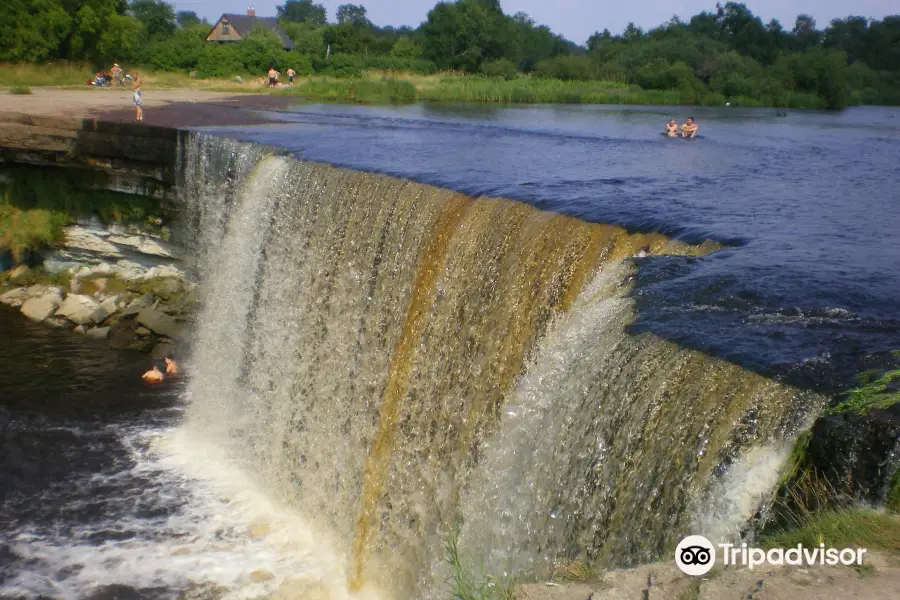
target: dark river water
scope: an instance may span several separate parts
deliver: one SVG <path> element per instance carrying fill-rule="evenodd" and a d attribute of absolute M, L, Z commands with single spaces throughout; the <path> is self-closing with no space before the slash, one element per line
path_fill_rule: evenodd
<path fill-rule="evenodd" d="M 211 129 L 237 138 L 283 147 L 302 158 L 414 179 L 467 193 L 510 197 L 550 210 L 643 231 L 660 231 L 695 243 L 710 237 L 733 247 L 700 260 L 646 260 L 635 294 L 640 309 L 634 331 L 648 330 L 678 342 L 800 384 L 828 389 L 845 385 L 865 354 L 900 348 L 900 110 L 891 108 L 857 108 L 839 112 L 789 111 L 784 117 L 769 109 L 548 106 L 509 108 L 470 106 L 412 106 L 387 108 L 308 105 L 266 114 L 282 122 L 261 126 Z M 701 138 L 689 141 L 665 139 L 659 132 L 670 117 L 682 122 L 689 115 L 698 119 Z"/>

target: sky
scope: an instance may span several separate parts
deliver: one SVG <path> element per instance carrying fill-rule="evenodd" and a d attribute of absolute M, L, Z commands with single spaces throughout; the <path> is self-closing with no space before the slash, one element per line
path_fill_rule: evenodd
<path fill-rule="evenodd" d="M 646 30 L 665 22 L 675 14 L 685 19 L 704 10 L 715 11 L 715 0 L 636 0 L 624 1 L 584 0 L 500 0 L 505 13 L 527 12 L 538 24 L 548 25 L 554 32 L 562 34 L 576 43 L 583 44 L 592 33 L 607 28 L 614 33 L 622 32 L 630 20 Z M 797 14 L 811 14 L 816 20 L 819 28 L 823 28 L 831 19 L 855 15 L 880 19 L 889 14 L 900 14 L 900 4 L 895 0 L 758 0 L 746 0 L 745 5 L 766 23 L 773 18 L 779 19 L 786 30 L 791 29 Z M 377 25 L 406 25 L 417 27 L 438 0 L 353 0 L 367 8 L 369 19 Z M 170 0 L 178 10 L 191 10 L 213 22 L 223 13 L 244 13 L 249 5 L 254 5 L 258 16 L 276 16 L 275 6 L 284 2 L 276 0 Z M 334 21 L 336 7 L 351 0 L 316 0 L 327 8 L 329 21 Z"/>

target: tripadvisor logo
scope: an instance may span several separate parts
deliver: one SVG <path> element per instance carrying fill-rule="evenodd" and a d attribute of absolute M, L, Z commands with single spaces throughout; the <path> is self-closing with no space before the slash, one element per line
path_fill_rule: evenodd
<path fill-rule="evenodd" d="M 682 572 L 688 575 L 695 576 L 705 575 L 715 564 L 715 547 L 707 538 L 697 535 L 692 535 L 681 540 L 676 549 L 675 556 L 676 564 Z"/>
<path fill-rule="evenodd" d="M 842 549 L 826 548 L 824 544 L 810 548 L 801 544 L 787 549 L 781 548 L 772 548 L 767 551 L 760 548 L 750 547 L 745 543 L 738 546 L 728 543 L 718 544 L 722 554 L 724 566 L 746 567 L 750 570 L 762 565 L 805 565 L 809 566 L 818 565 L 834 566 L 841 564 L 846 566 L 863 564 L 863 559 L 866 549 L 846 548 Z M 709 572 L 716 563 L 716 548 L 707 538 L 697 535 L 691 535 L 680 541 L 675 552 L 675 563 L 681 571 L 690 576 L 700 576 Z"/>

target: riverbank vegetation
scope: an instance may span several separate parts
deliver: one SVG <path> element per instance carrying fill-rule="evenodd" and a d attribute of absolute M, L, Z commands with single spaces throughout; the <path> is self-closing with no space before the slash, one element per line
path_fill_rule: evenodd
<path fill-rule="evenodd" d="M 535 22 L 524 13 L 505 14 L 497 0 L 464 0 L 437 3 L 419 27 L 375 26 L 362 5 L 342 4 L 331 23 L 324 7 L 309 0 L 288 0 L 277 8 L 279 21 L 295 48 L 285 51 L 279 36 L 260 27 L 238 43 L 206 43 L 211 26 L 189 10 L 178 12 L 163 0 L 90 0 L 80 3 L 51 0 L 32 6 L 16 0 L 0 16 L 0 62 L 40 64 L 40 73 L 0 73 L 0 85 L 84 84 L 94 70 L 118 61 L 131 70 L 151 71 L 161 85 L 168 73 L 180 74 L 172 79 L 195 88 L 211 78 L 215 87 L 239 75 L 245 83 L 228 87 L 264 92 L 260 80 L 271 64 L 284 73 L 290 66 L 305 80 L 290 92 L 316 99 L 346 102 L 409 102 L 413 101 L 686 104 L 840 108 L 853 104 L 900 104 L 900 14 L 880 20 L 854 16 L 834 20 L 821 30 L 810 16 L 802 15 L 786 27 L 774 19 L 766 23 L 743 4 L 734 2 L 683 20 L 677 16 L 647 32 L 631 23 L 623 32 L 598 31 L 581 46 Z M 77 69 L 78 77 L 58 61 L 80 61 L 91 66 Z"/>
<path fill-rule="evenodd" d="M 105 224 L 125 221 L 144 221 L 157 207 L 150 197 L 93 189 L 89 182 L 77 182 L 78 172 L 49 175 L 46 170 L 35 167 L 15 167 L 0 169 L 0 258 L 5 253 L 9 253 L 15 263 L 24 262 L 28 255 L 62 242 L 65 226 L 78 217 L 95 216 Z"/>

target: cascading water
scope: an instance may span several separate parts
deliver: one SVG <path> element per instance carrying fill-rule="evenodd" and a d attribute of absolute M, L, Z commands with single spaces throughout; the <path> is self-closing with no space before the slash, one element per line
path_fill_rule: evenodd
<path fill-rule="evenodd" d="M 519 572 L 541 577 L 558 561 L 587 559 L 616 565 L 654 559 L 710 507 L 719 507 L 714 527 L 739 525 L 754 502 L 721 503 L 722 481 L 741 481 L 733 475 L 761 449 L 776 451 L 820 399 L 647 334 L 632 337 L 625 332 L 635 310 L 628 294 L 635 254 L 699 255 L 711 249 L 543 212 L 518 202 L 465 196 L 404 180 L 294 161 L 261 148 L 194 133 L 186 143 L 184 190 L 203 277 L 203 308 L 197 328 L 186 430 L 209 439 L 270 494 L 286 503 L 318 533 L 345 566 L 346 587 L 398 598 L 439 595 L 445 575 L 441 565 L 444 539 L 460 526 L 460 547 L 497 574 Z M 746 478 L 744 495 L 766 494 L 772 482 Z"/>

